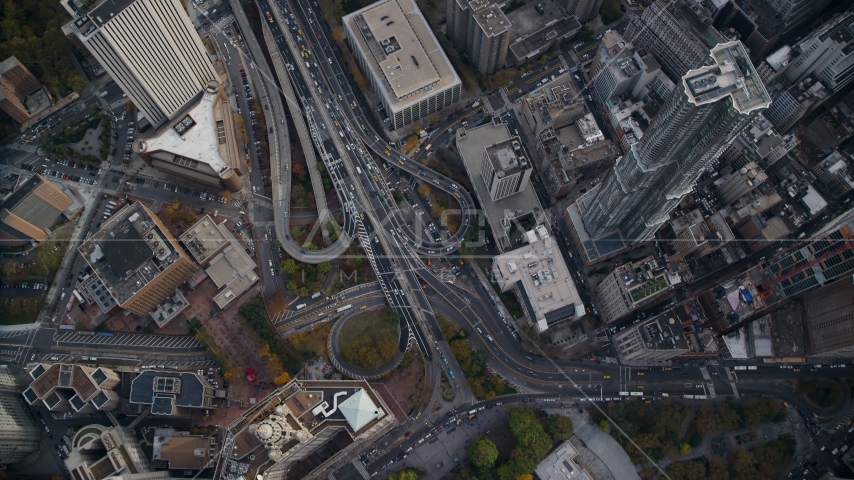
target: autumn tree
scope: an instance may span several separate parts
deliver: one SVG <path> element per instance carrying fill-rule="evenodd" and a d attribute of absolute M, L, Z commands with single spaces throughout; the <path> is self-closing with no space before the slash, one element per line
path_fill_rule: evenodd
<path fill-rule="evenodd" d="M 277 385 L 281 385 L 285 384 L 290 381 L 290 376 L 288 372 L 287 371 L 283 371 L 279 376 L 275 377 L 274 382 Z"/>
<path fill-rule="evenodd" d="M 414 469 L 409 467 L 405 467 L 405 468 L 395 473 L 388 476 L 388 480 L 418 480 L 420 477 L 418 471 Z"/>
<path fill-rule="evenodd" d="M 246 131 L 244 119 L 241 114 L 234 114 L 233 118 L 236 126 L 237 127 L 238 139 L 237 139 L 239 144 L 246 144 L 248 141 L 248 137 Z"/>
<path fill-rule="evenodd" d="M 231 202 L 233 198 L 232 193 L 228 190 L 223 190 L 219 192 L 219 196 L 225 198 L 227 202 Z"/>
<path fill-rule="evenodd" d="M 13 276 L 18 275 L 21 271 L 21 265 L 19 262 L 12 261 L 2 264 L 2 272 L 4 276 Z"/>
<path fill-rule="evenodd" d="M 418 194 L 423 198 L 427 199 L 431 192 L 429 185 L 425 184 L 421 184 L 417 189 Z"/>
<path fill-rule="evenodd" d="M 304 180 L 306 174 L 306 170 L 301 162 L 292 162 L 291 166 L 292 172 L 297 178 L 300 183 Z"/>

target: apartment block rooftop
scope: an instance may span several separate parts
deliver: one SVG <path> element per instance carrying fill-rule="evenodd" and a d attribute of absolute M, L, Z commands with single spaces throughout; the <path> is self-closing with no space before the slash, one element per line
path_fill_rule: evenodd
<path fill-rule="evenodd" d="M 754 68 L 752 63 L 743 45 L 739 42 L 720 43 L 711 50 L 711 56 L 714 61 L 714 65 L 705 66 L 688 72 L 682 80 L 687 95 L 691 98 L 692 102 L 698 105 L 714 102 L 725 96 L 730 96 L 736 109 L 743 114 L 749 113 L 755 110 L 766 108 L 771 104 L 771 99 Z"/>
<path fill-rule="evenodd" d="M 640 324 L 636 327 L 641 334 L 646 344 L 647 348 L 657 350 L 663 350 L 668 349 L 681 350 L 688 349 L 689 345 L 683 334 L 683 326 L 675 317 L 666 314 L 662 314 L 646 322 Z"/>
<path fill-rule="evenodd" d="M 521 63 L 539 54 L 551 46 L 554 42 L 558 42 L 563 38 L 568 38 L 575 35 L 582 27 L 576 16 L 565 16 L 561 18 L 549 21 L 543 28 L 522 37 L 510 44 L 509 49 L 510 53 L 514 56 L 517 63 Z"/>
<path fill-rule="evenodd" d="M 509 21 L 499 6 L 490 0 L 473 0 L 469 3 L 469 7 L 474 14 L 473 17 L 486 36 L 491 37 L 497 36 L 507 32 L 511 25 Z"/>
<path fill-rule="evenodd" d="M 102 227 L 84 242 L 78 249 L 113 298 L 121 305 L 146 286 L 181 256 L 168 232 L 164 232 L 157 224 L 149 210 L 139 201 L 121 209 L 103 223 Z"/>
<path fill-rule="evenodd" d="M 531 167 L 530 163 L 521 147 L 521 140 L 515 136 L 493 145 L 486 147 L 485 152 L 491 163 L 496 175 L 500 178 L 514 174 Z"/>
<path fill-rule="evenodd" d="M 651 256 L 636 262 L 622 265 L 614 270 L 622 281 L 626 291 L 633 304 L 637 304 L 667 289 L 672 285 L 681 283 L 681 278 L 677 273 L 668 271 L 665 264 L 660 264 Z"/>
<path fill-rule="evenodd" d="M 504 253 L 493 258 L 492 270 L 503 292 L 515 287 L 519 288 L 521 296 L 531 318 L 539 331 L 544 331 L 552 325 L 583 316 L 586 311 L 567 266 L 564 261 L 557 243 L 551 236 L 545 224 L 537 227 L 525 233 L 526 245 Z"/>
<path fill-rule="evenodd" d="M 77 412 L 99 409 L 113 409 L 117 403 L 118 395 L 112 389 L 119 381 L 118 377 L 112 370 L 101 367 L 95 368 L 80 365 L 64 364 L 38 364 L 28 372 L 33 380 L 23 394 L 24 398 L 30 406 L 40 401 L 50 410 L 69 410 L 69 406 Z M 93 408 L 85 409 L 91 403 Z"/>

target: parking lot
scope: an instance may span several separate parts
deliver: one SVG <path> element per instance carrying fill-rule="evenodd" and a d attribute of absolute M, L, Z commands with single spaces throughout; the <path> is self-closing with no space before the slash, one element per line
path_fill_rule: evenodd
<path fill-rule="evenodd" d="M 101 336 L 93 332 L 59 331 L 54 335 L 53 341 L 60 345 L 76 344 L 121 346 L 126 347 L 142 347 L 158 349 L 205 349 L 204 344 L 192 337 L 186 336 L 149 335 L 137 334 L 111 334 L 111 336 Z"/>

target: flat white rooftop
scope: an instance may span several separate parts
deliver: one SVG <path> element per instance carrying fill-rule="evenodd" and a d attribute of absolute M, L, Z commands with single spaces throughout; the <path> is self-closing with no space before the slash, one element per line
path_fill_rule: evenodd
<path fill-rule="evenodd" d="M 551 236 L 546 227 L 540 225 L 526 233 L 528 244 L 493 258 L 493 272 L 499 280 L 499 284 L 514 284 L 521 281 L 531 307 L 535 315 L 535 321 L 541 331 L 547 328 L 547 320 L 551 317 L 551 313 L 572 306 L 571 317 L 584 312 L 575 308 L 582 303 L 556 241 Z"/>
<path fill-rule="evenodd" d="M 385 0 L 373 4 L 343 17 L 343 21 L 352 32 L 358 48 L 362 50 L 376 76 L 384 81 L 391 108 L 398 110 L 439 90 L 461 83 L 421 12 L 413 0 Z"/>
<path fill-rule="evenodd" d="M 222 155 L 227 153 L 226 133 L 215 117 L 215 107 L 218 101 L 218 88 L 209 86 L 198 103 L 169 128 L 165 129 L 158 135 L 150 138 L 140 139 L 134 142 L 134 149 L 138 152 L 151 152 L 164 151 L 190 160 L 207 163 L 218 175 L 230 167 Z"/>

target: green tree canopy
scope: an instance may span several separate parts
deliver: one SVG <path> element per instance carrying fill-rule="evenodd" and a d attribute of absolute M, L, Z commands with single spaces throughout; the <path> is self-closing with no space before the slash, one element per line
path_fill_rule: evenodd
<path fill-rule="evenodd" d="M 562 441 L 567 439 L 573 434 L 573 424 L 571 419 L 561 414 L 554 414 L 549 419 L 548 428 L 548 432 L 555 441 Z"/>
<path fill-rule="evenodd" d="M 498 451 L 496 445 L 489 439 L 483 435 L 479 435 L 473 442 L 466 446 L 466 452 L 470 463 L 478 469 L 485 469 L 492 468 L 497 460 L 498 456 Z"/>
<path fill-rule="evenodd" d="M 295 261 L 289 258 L 281 262 L 281 271 L 288 274 L 293 274 L 296 270 L 297 266 Z"/>

